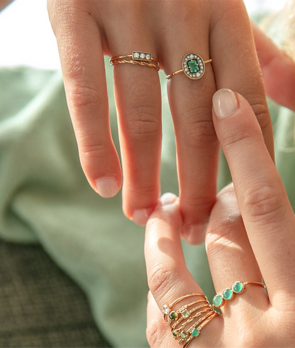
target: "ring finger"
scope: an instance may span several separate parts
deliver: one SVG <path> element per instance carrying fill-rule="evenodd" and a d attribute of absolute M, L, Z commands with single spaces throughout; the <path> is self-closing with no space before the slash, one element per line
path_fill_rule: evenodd
<path fill-rule="evenodd" d="M 233 185 L 231 184 L 225 188 L 219 193 L 217 201 L 212 211 L 206 236 L 206 248 L 211 272 L 216 292 L 221 295 L 224 290 L 228 288 L 231 289 L 234 283 L 237 281 L 242 283 L 247 282 L 262 282 L 262 276 L 245 230 L 238 206 Z M 245 313 L 249 313 L 249 308 L 267 309 L 269 302 L 264 290 L 259 286 L 249 285 L 245 287 L 246 292 L 242 295 L 233 295 L 232 299 L 234 300 L 231 305 L 222 307 L 225 315 L 231 313 L 239 315 L 247 308 Z M 239 306 L 239 311 L 233 311 L 234 306 Z M 228 302 L 224 300 L 224 305 Z M 228 292 L 229 297 L 232 294 Z"/>

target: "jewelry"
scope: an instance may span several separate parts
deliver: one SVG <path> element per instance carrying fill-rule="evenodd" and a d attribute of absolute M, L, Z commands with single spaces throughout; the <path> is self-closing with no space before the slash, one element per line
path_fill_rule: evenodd
<path fill-rule="evenodd" d="M 221 308 L 226 302 L 227 301 L 231 300 L 234 298 L 235 294 L 240 294 L 244 292 L 247 285 L 252 285 L 262 287 L 263 287 L 267 293 L 267 290 L 265 284 L 261 282 L 244 282 L 236 281 L 232 286 L 232 288 L 226 288 L 222 293 L 222 295 L 215 295 L 212 302 L 212 306 L 215 308 Z"/>
<path fill-rule="evenodd" d="M 125 64 L 125 63 L 144 66 L 155 68 L 158 72 L 159 68 L 160 70 L 159 63 L 155 58 L 152 58 L 151 54 L 137 51 L 132 53 L 132 55 L 125 55 L 112 57 L 110 60 L 110 65 Z"/>
<path fill-rule="evenodd" d="M 205 72 L 205 64 L 213 62 L 212 61 L 212 59 L 210 59 L 205 61 L 200 57 L 202 56 L 193 53 L 189 53 L 183 58 L 182 63 L 182 69 L 172 73 L 166 76 L 166 79 L 170 79 L 174 76 L 180 73 L 184 73 L 187 77 L 193 80 L 197 80 L 202 78 Z"/>
<path fill-rule="evenodd" d="M 208 324 L 215 316 L 220 315 L 212 307 L 207 298 L 204 294 L 192 293 L 181 297 L 172 302 L 170 305 L 163 305 L 164 321 L 168 315 L 167 326 L 171 327 L 172 334 L 175 339 L 179 339 L 179 344 L 184 344 L 183 347 L 186 348 L 195 337 L 199 336 L 200 332 L 204 326 Z M 192 297 L 198 297 L 195 301 L 185 305 L 176 310 L 173 310 L 173 307 L 185 299 L 189 298 Z"/>

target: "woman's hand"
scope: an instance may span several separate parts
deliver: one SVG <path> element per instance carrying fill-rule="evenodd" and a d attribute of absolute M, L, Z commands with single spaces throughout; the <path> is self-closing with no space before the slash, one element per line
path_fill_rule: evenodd
<path fill-rule="evenodd" d="M 214 107 L 213 118 L 216 132 L 228 162 L 234 183 L 222 190 L 212 211 L 206 236 L 206 247 L 212 276 L 216 292 L 220 294 L 223 290 L 233 285 L 235 281 L 252 281 L 261 282 L 263 278 L 268 288 L 268 297 L 263 288 L 247 285 L 244 293 L 237 295 L 222 308 L 222 315 L 212 319 L 192 342 L 190 347 L 293 347 L 295 341 L 294 324 L 295 302 L 294 296 L 295 276 L 295 218 L 282 182 L 266 146 L 258 123 L 250 105 L 241 95 L 228 90 L 220 90 L 214 96 Z M 181 218 L 176 197 L 169 194 L 163 196 L 159 205 L 147 223 L 145 249 L 149 287 L 147 338 L 151 347 L 179 347 L 166 323 L 160 310 L 165 305 L 186 294 L 202 291 L 186 268 L 180 242 Z"/>
<path fill-rule="evenodd" d="M 184 220 L 183 233 L 201 235 L 198 231 L 203 231 L 216 198 L 216 181 L 219 146 L 214 129 L 211 113 L 211 98 L 217 88 L 231 88 L 244 95 L 252 107 L 261 126 L 269 152 L 273 153 L 271 125 L 249 19 L 242 0 L 207 1 L 203 0 L 176 1 L 154 0 L 110 0 L 106 1 L 90 0 L 48 0 L 49 16 L 58 42 L 68 104 L 77 140 L 82 166 L 91 186 L 104 197 L 111 197 L 117 193 L 122 183 L 122 176 L 119 159 L 112 140 L 109 122 L 107 92 L 103 56 L 127 55 L 136 50 L 151 53 L 160 63 L 161 68 L 168 74 L 180 69 L 183 57 L 191 50 L 206 59 L 213 58 L 213 64 L 206 64 L 206 72 L 202 80 L 192 81 L 182 74 L 173 77 L 168 83 L 168 91 L 176 138 L 180 196 L 180 208 Z M 161 112 L 161 101 L 159 77 L 155 69 L 127 64 L 114 65 L 115 89 L 124 177 L 123 196 L 123 209 L 127 217 L 140 224 L 144 224 L 157 203 L 160 192 Z"/>

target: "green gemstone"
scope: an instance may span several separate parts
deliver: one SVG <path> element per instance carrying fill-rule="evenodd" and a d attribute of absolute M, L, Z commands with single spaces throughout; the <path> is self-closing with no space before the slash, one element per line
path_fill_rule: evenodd
<path fill-rule="evenodd" d="M 183 330 L 180 334 L 180 338 L 183 340 L 186 340 L 188 336 L 188 334 L 184 331 Z"/>
<path fill-rule="evenodd" d="M 185 310 L 181 312 L 182 317 L 184 318 L 188 318 L 189 316 L 189 312 L 186 308 Z"/>
<path fill-rule="evenodd" d="M 169 314 L 169 318 L 174 321 L 177 320 L 178 316 L 176 312 L 174 311 L 173 311 Z"/>
<path fill-rule="evenodd" d="M 243 284 L 240 282 L 238 281 L 234 283 L 232 287 L 232 290 L 236 293 L 240 293 L 243 289 Z"/>
<path fill-rule="evenodd" d="M 179 336 L 178 335 L 177 332 L 173 331 L 172 333 L 175 338 Z"/>
<path fill-rule="evenodd" d="M 219 307 L 221 306 L 223 302 L 223 298 L 219 295 L 216 295 L 213 299 L 213 304 L 215 307 Z"/>
<path fill-rule="evenodd" d="M 225 300 L 229 300 L 231 299 L 233 295 L 233 291 L 230 289 L 228 288 L 224 290 L 222 294 L 222 295 Z"/>
<path fill-rule="evenodd" d="M 192 60 L 188 62 L 188 65 L 190 69 L 190 72 L 193 73 L 199 71 L 200 69 L 196 60 Z"/>
<path fill-rule="evenodd" d="M 191 334 L 194 338 L 195 337 L 199 336 L 200 332 L 199 330 L 195 328 L 194 330 L 193 328 L 193 332 L 192 330 Z"/>

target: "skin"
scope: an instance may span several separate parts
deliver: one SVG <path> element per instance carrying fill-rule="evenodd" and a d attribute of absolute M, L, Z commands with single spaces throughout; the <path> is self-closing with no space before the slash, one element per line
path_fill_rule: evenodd
<path fill-rule="evenodd" d="M 251 107 L 245 98 L 236 92 L 237 107 L 224 118 L 217 117 L 219 107 L 224 101 L 224 91 L 220 90 L 214 96 L 213 120 L 217 136 L 227 159 L 234 182 L 220 192 L 211 214 L 206 235 L 206 248 L 211 272 L 216 292 L 220 293 L 236 281 L 265 281 L 269 296 L 259 287 L 249 286 L 243 294 L 238 295 L 222 308 L 223 315 L 213 319 L 203 330 L 198 338 L 193 340 L 189 347 L 293 347 L 295 342 L 294 323 L 295 302 L 294 298 L 295 274 L 295 237 L 295 217 L 279 174 L 265 144 L 261 130 Z M 185 294 L 202 291 L 191 275 L 186 267 L 179 236 L 182 222 L 179 207 L 179 199 L 172 194 L 164 195 L 148 222 L 146 230 L 145 253 L 150 292 L 148 297 L 147 318 L 147 337 L 151 347 L 179 347 L 178 342 L 173 340 L 171 333 L 163 319 L 163 315 L 159 309 Z M 293 88 L 295 82 L 294 63 L 259 33 L 261 41 L 258 50 L 268 47 L 261 62 L 264 71 L 269 79 L 267 88 L 276 92 L 276 98 L 295 111 L 293 98 L 288 99 L 280 89 L 283 83 L 279 82 L 275 91 L 275 80 L 266 72 L 276 64 L 280 65 L 285 86 L 283 91 Z"/>
<path fill-rule="evenodd" d="M 264 89 L 250 23 L 243 1 L 237 0 L 212 1 L 206 0 L 186 1 L 184 7 L 182 1 L 147 0 L 99 0 L 48 0 L 48 9 L 52 27 L 57 38 L 68 104 L 80 154 L 81 164 L 88 180 L 93 189 L 99 193 L 96 183 L 99 178 L 116 184 L 110 190 L 101 194 L 106 197 L 115 195 L 121 187 L 124 175 L 123 193 L 123 210 L 126 216 L 138 223 L 144 225 L 157 204 L 160 193 L 161 105 L 160 83 L 157 71 L 151 68 L 122 64 L 114 66 L 114 84 L 118 117 L 122 169 L 113 143 L 109 124 L 107 91 L 103 57 L 129 54 L 136 49 L 151 53 L 160 63 L 161 68 L 168 74 L 181 68 L 182 57 L 188 52 L 195 51 L 205 59 L 212 58 L 213 64 L 206 64 L 206 73 L 201 80 L 193 81 L 180 74 L 168 81 L 167 86 L 176 139 L 180 203 L 180 209 L 183 221 L 182 236 L 190 236 L 191 243 L 198 243 L 202 241 L 210 212 L 216 200 L 216 183 L 219 147 L 211 115 L 211 97 L 218 88 L 230 88 L 242 94 L 252 107 L 262 130 L 269 152 L 273 155 L 273 144 L 270 118 L 266 103 Z"/>

